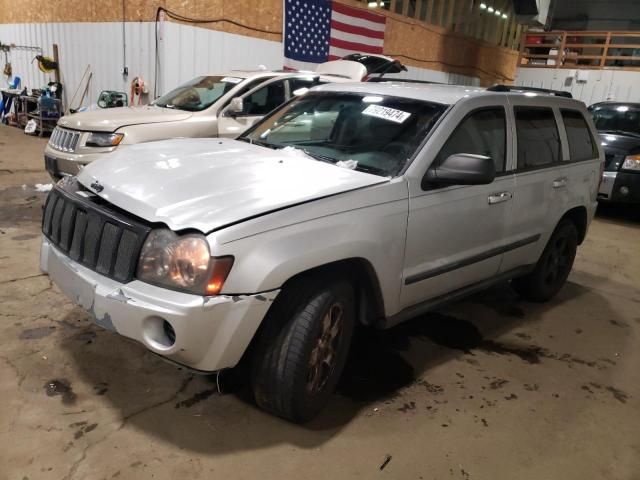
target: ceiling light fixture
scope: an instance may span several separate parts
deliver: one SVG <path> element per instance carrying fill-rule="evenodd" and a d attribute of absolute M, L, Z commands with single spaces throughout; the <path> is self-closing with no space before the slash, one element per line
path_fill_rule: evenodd
<path fill-rule="evenodd" d="M 480 5 L 480 9 L 484 10 L 487 9 L 487 5 L 485 3 L 481 3 Z"/>

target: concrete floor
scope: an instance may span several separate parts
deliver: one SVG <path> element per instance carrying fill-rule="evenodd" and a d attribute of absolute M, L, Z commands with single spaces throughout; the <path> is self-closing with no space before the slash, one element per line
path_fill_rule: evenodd
<path fill-rule="evenodd" d="M 34 184 L 48 181 L 40 159 L 45 140 L 29 137 L 15 129 L 0 126 L 0 445 L 0 479 L 153 479 L 202 478 L 264 479 L 359 478 L 429 479 L 640 479 L 640 262 L 640 216 L 609 208 L 597 215 L 567 285 L 555 301 L 544 305 L 521 302 L 506 285 L 384 333 L 362 332 L 339 390 L 321 417 L 306 426 L 296 426 L 267 415 L 234 394 L 218 395 L 211 377 L 194 376 L 147 353 L 143 347 L 92 325 L 83 311 L 73 306 L 37 269 L 42 193 L 35 192 Z"/>

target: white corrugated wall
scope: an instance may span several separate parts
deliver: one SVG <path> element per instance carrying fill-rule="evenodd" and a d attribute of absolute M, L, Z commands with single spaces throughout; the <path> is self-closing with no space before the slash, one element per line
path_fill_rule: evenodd
<path fill-rule="evenodd" d="M 515 85 L 570 91 L 574 97 L 589 105 L 597 102 L 610 100 L 636 102 L 640 102 L 640 72 L 607 69 L 597 70 L 583 70 L 544 68 L 517 68 Z M 584 76 L 583 81 L 579 82 L 576 77 L 578 74 Z"/>
<path fill-rule="evenodd" d="M 53 56 L 52 44 L 58 44 L 61 69 L 61 80 L 65 88 L 66 100 L 70 101 L 87 66 L 91 65 L 92 79 L 88 101 L 95 102 L 100 91 L 113 90 L 130 91 L 130 82 L 137 76 L 143 76 L 152 96 L 155 71 L 155 24 L 151 22 L 125 22 L 126 48 L 126 64 L 130 74 L 125 78 L 121 73 L 123 65 L 123 46 L 122 23 L 96 23 L 0 24 L 0 43 L 42 47 L 45 56 Z M 165 23 L 160 42 L 160 68 L 158 92 L 162 93 L 197 75 L 241 68 L 257 68 L 261 63 L 270 68 L 280 68 L 282 64 L 281 43 L 172 23 Z M 14 74 L 21 77 L 23 86 L 38 88 L 53 80 L 53 74 L 43 74 L 32 61 L 37 52 L 17 49 L 12 49 L 9 55 Z"/>
<path fill-rule="evenodd" d="M 270 41 L 175 23 L 165 23 L 162 44 L 160 48 L 160 66 L 162 73 L 159 80 L 159 91 L 164 92 L 199 75 L 220 73 L 234 69 L 256 70 L 262 65 L 268 69 L 281 69 L 283 63 L 282 46 L 280 42 Z"/>
<path fill-rule="evenodd" d="M 126 65 L 130 74 L 126 78 L 121 75 L 123 64 L 123 46 L 122 23 L 116 22 L 95 23 L 0 24 L 0 43 L 42 47 L 45 56 L 52 56 L 52 44 L 58 44 L 61 69 L 61 80 L 65 89 L 65 103 L 70 102 L 88 64 L 93 74 L 88 97 L 83 104 L 95 103 L 101 90 L 119 90 L 129 93 L 131 80 L 137 76 L 142 76 L 147 84 L 152 98 L 155 72 L 155 24 L 151 22 L 125 22 L 126 48 Z M 233 69 L 256 69 L 261 65 L 269 69 L 279 69 L 283 66 L 282 43 L 264 40 L 187 25 L 167 22 L 162 26 L 159 55 L 158 95 L 198 75 L 222 72 Z M 38 88 L 53 80 L 53 74 L 43 74 L 32 61 L 37 52 L 12 49 L 10 55 L 14 75 L 21 76 L 23 86 Z M 479 85 L 479 78 L 412 67 L 402 76 L 423 80 L 471 85 Z M 71 107 L 76 108 L 81 91 Z"/>
<path fill-rule="evenodd" d="M 129 23 L 124 24 L 127 40 L 127 63 L 129 67 L 129 80 L 124 79 L 121 73 L 123 62 L 122 23 L 55 23 L 33 24 L 10 24 L 0 25 L 0 42 L 21 45 L 42 47 L 45 56 L 53 56 L 52 47 L 54 43 L 58 44 L 61 69 L 61 81 L 64 85 L 66 101 L 70 100 L 84 73 L 87 65 L 91 66 L 92 77 L 88 100 L 95 102 L 100 91 L 105 89 L 129 91 L 129 81 L 139 74 L 149 81 L 153 81 L 153 50 L 154 40 L 152 23 Z M 45 74 L 39 71 L 35 62 L 31 63 L 37 52 L 13 49 L 10 52 L 13 74 L 21 77 L 23 86 L 30 88 L 38 88 L 53 80 L 53 74 Z"/>

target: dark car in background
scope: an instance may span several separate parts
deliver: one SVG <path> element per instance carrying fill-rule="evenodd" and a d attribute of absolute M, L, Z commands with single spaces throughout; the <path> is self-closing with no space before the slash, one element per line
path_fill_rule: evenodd
<path fill-rule="evenodd" d="M 600 141 L 605 153 L 605 162 L 603 176 L 598 195 L 598 200 L 619 203 L 633 203 L 640 204 L 640 103 L 606 102 L 592 104 L 589 108 L 600 137 Z"/>

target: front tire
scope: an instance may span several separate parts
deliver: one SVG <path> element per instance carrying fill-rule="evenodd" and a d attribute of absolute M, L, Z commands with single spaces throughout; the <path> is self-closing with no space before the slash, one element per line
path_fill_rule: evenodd
<path fill-rule="evenodd" d="M 577 250 L 578 238 L 577 228 L 573 222 L 565 219 L 560 222 L 554 231 L 534 269 L 531 273 L 512 281 L 513 288 L 522 296 L 527 299 L 538 302 L 548 301 L 556 295 L 565 283 L 572 268 Z"/>
<path fill-rule="evenodd" d="M 254 397 L 258 406 L 286 419 L 298 423 L 310 420 L 324 408 L 335 389 L 345 364 L 353 333 L 356 315 L 353 288 L 347 281 L 325 278 L 307 278 L 285 288 L 276 301 L 265 320 L 266 324 L 260 334 L 253 358 L 251 381 Z"/>

